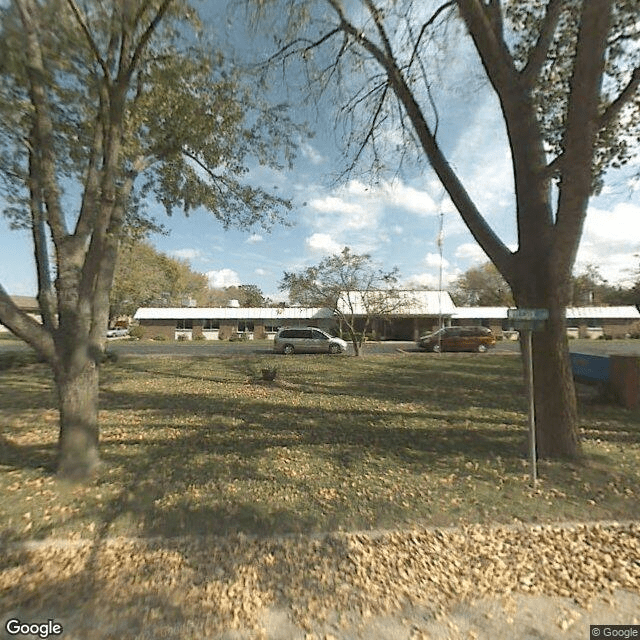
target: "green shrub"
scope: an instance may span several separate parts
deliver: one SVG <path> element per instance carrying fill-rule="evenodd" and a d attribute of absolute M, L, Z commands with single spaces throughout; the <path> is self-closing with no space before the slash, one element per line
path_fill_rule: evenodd
<path fill-rule="evenodd" d="M 156 335 L 156 336 L 152 338 L 152 340 L 157 341 L 166 341 L 167 338 L 163 335 Z"/>

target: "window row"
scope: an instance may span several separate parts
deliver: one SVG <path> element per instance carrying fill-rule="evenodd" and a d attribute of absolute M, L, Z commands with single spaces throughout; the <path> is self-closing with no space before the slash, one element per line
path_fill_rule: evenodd
<path fill-rule="evenodd" d="M 218 330 L 220 329 L 220 320 L 216 319 L 203 319 L 202 329 L 205 331 Z M 255 325 L 253 321 L 238 321 L 237 326 L 237 330 L 239 333 L 250 332 L 254 332 Z M 177 330 L 193 330 L 193 319 L 178 319 L 176 326 Z M 265 332 L 277 332 L 280 327 L 276 325 L 264 325 Z"/>

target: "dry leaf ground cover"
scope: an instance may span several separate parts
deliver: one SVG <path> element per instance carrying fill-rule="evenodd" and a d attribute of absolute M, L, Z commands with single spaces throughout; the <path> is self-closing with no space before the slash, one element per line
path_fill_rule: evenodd
<path fill-rule="evenodd" d="M 445 607 L 452 602 L 500 594 L 536 594 L 587 601 L 589 597 L 618 589 L 639 591 L 639 527 L 631 523 L 530 529 L 530 523 L 638 520 L 640 508 L 640 413 L 591 403 L 580 410 L 586 458 L 583 465 L 542 462 L 539 488 L 529 487 L 526 451 L 526 420 L 519 358 L 513 356 L 458 354 L 399 354 L 359 359 L 342 357 L 190 358 L 124 358 L 103 367 L 101 409 L 103 470 L 93 483 L 84 487 L 62 486 L 53 479 L 57 420 L 51 383 L 43 365 L 29 364 L 0 372 L 0 536 L 0 613 L 38 612 L 67 620 L 72 637 L 217 637 L 228 628 L 282 629 L 293 621 L 300 632 L 319 633 L 318 620 L 338 626 L 327 636 L 342 637 L 336 629 L 360 624 L 344 612 L 373 617 L 408 606 Z M 581 614 L 567 611 L 551 624 L 555 630 L 575 629 Z M 258 371 L 264 365 L 279 366 L 275 383 L 261 383 Z M 408 637 L 431 637 L 416 621 L 402 626 Z M 15 543 L 51 538 L 68 542 L 30 548 Z"/>

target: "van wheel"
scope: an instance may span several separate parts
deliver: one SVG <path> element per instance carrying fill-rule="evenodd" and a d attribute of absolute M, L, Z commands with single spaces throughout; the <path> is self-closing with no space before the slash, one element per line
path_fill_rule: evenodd
<path fill-rule="evenodd" d="M 487 351 L 487 349 L 486 345 L 482 344 L 481 344 L 477 346 L 477 352 L 479 353 L 483 353 Z"/>
<path fill-rule="evenodd" d="M 432 348 L 432 351 L 435 353 L 440 353 L 441 351 L 441 345 L 437 344 L 434 344 Z"/>
<path fill-rule="evenodd" d="M 286 355 L 290 355 L 294 353 L 295 350 L 294 349 L 293 345 L 288 344 L 286 345 L 285 345 L 283 349 L 283 353 Z"/>
<path fill-rule="evenodd" d="M 339 345 L 335 344 L 331 344 L 329 347 L 329 354 L 337 354 L 341 352 L 341 349 Z"/>

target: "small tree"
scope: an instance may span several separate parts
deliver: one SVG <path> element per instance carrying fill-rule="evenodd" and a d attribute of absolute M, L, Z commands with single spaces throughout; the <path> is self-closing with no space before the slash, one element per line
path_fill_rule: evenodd
<path fill-rule="evenodd" d="M 398 295 L 395 288 L 398 279 L 397 268 L 387 273 L 375 267 L 369 254 L 353 254 L 347 246 L 342 252 L 323 259 L 318 265 L 308 267 L 299 273 L 285 272 L 280 285 L 280 290 L 289 292 L 290 303 L 308 306 L 323 306 L 333 309 L 340 322 L 346 329 L 353 345 L 355 356 L 361 355 L 364 338 L 373 317 L 387 315 L 404 304 Z"/>
<path fill-rule="evenodd" d="M 481 306 L 512 306 L 514 302 L 509 285 L 497 269 L 490 261 L 482 265 L 470 268 L 458 278 L 453 285 L 451 295 L 456 305 Z"/>

